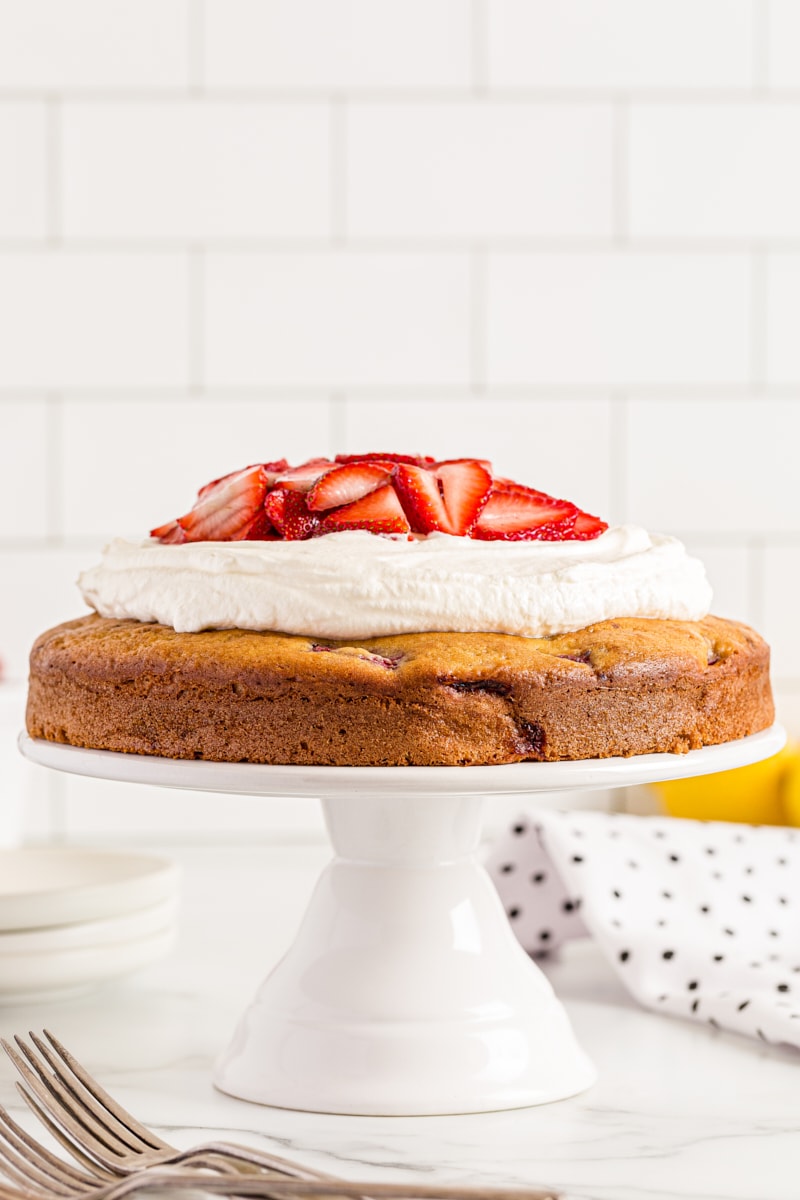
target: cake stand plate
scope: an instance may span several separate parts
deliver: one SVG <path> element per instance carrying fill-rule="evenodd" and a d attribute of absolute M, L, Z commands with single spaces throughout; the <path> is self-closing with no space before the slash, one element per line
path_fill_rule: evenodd
<path fill-rule="evenodd" d="M 564 1010 L 544 975 L 517 943 L 490 878 L 477 860 L 484 796 L 623 786 L 727 770 L 772 756 L 785 744 L 784 730 L 777 725 L 752 737 L 679 755 L 661 754 L 618 759 L 476 767 L 329 768 L 179 761 L 82 749 L 21 737 L 20 749 L 33 762 L 72 773 L 129 782 L 243 794 L 320 797 L 335 856 L 320 878 L 293 945 L 263 983 L 216 1067 L 215 1083 L 221 1090 L 245 1100 L 308 1111 L 376 1115 L 413 1115 L 480 1112 L 546 1103 L 578 1093 L 593 1083 L 595 1071 L 576 1041 Z"/>

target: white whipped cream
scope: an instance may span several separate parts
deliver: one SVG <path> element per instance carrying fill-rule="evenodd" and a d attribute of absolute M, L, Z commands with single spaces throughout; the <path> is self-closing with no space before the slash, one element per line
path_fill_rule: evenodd
<path fill-rule="evenodd" d="M 708 613 L 712 594 L 701 562 L 689 556 L 680 541 L 630 525 L 611 528 L 593 541 L 487 542 L 437 533 L 413 540 L 377 536 L 365 531 L 345 531 L 306 541 L 165 544 L 117 539 L 106 548 L 102 563 L 79 576 L 84 600 L 102 616 L 162 623 L 184 633 L 219 627 L 268 630 L 330 638 L 362 638 L 411 632 L 493 632 L 527 636 L 544 636 L 578 629 L 600 620 L 624 616 L 697 620 Z"/>

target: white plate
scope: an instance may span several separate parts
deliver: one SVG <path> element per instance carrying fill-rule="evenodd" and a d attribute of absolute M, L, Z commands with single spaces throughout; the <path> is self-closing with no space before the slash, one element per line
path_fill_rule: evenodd
<path fill-rule="evenodd" d="M 117 945 L 151 936 L 173 925 L 177 915 L 178 897 L 171 897 L 157 904 L 133 913 L 96 921 L 82 922 L 56 927 L 49 927 L 24 931 L 0 932 L 0 973 L 4 970 L 5 956 L 13 955 L 53 953 L 67 950 Z"/>
<path fill-rule="evenodd" d="M 489 795 L 615 787 L 702 775 L 746 765 L 776 754 L 786 742 L 786 733 L 777 723 L 761 732 L 730 742 L 678 754 L 666 753 L 558 762 L 523 762 L 498 766 L 368 767 L 347 767 L 272 765 L 183 760 L 87 749 L 31 738 L 23 732 L 18 743 L 23 755 L 41 765 L 74 774 L 128 782 L 237 794 L 321 797 L 364 794 Z"/>
<path fill-rule="evenodd" d="M 163 958 L 172 947 L 175 937 L 174 926 L 155 932 L 149 936 L 109 946 L 87 947 L 55 952 L 3 956 L 0 966 L 0 1003 L 50 999 L 84 990 L 92 986 L 129 973 Z"/>
<path fill-rule="evenodd" d="M 44 927 L 58 927 L 84 921 L 101 920 L 151 907 L 176 894 L 179 877 L 178 867 L 169 860 L 150 855 L 93 851 L 73 848 L 0 849 L 0 931 L 26 930 Z"/>

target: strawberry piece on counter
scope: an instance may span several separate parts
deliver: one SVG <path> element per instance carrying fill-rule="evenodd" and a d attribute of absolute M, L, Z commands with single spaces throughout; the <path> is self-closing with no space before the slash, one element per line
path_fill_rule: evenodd
<path fill-rule="evenodd" d="M 315 482 L 307 496 L 308 507 L 312 511 L 321 511 L 350 504 L 371 493 L 388 481 L 394 468 L 392 464 L 387 462 L 370 461 L 344 464 L 334 467 Z"/>
<path fill-rule="evenodd" d="M 190 512 L 177 519 L 177 523 L 183 532 L 187 541 L 230 541 L 243 539 L 253 519 L 263 508 L 267 490 L 267 475 L 259 464 L 228 475 L 206 486 Z"/>
<path fill-rule="evenodd" d="M 401 533 L 408 533 L 410 528 L 402 507 L 392 485 L 386 484 L 351 504 L 327 513 L 321 522 L 320 531 L 324 533 L 346 530 L 363 529 L 376 534 Z"/>

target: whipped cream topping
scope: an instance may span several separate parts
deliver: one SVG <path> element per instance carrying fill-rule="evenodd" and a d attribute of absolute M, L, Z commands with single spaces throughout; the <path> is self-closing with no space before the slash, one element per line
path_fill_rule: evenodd
<path fill-rule="evenodd" d="M 593 541 L 488 542 L 436 533 L 421 538 L 381 537 L 365 531 L 344 531 L 305 541 L 191 543 L 180 545 L 115 540 L 106 548 L 102 563 L 80 575 L 79 586 L 86 602 L 102 616 L 162 623 L 184 633 L 214 628 L 269 630 L 339 639 L 364 638 L 411 632 L 493 632 L 527 636 L 544 636 L 578 629 L 600 620 L 624 616 L 697 620 L 708 613 L 712 594 L 701 562 L 689 556 L 680 541 L 628 525 L 611 528 Z"/>

